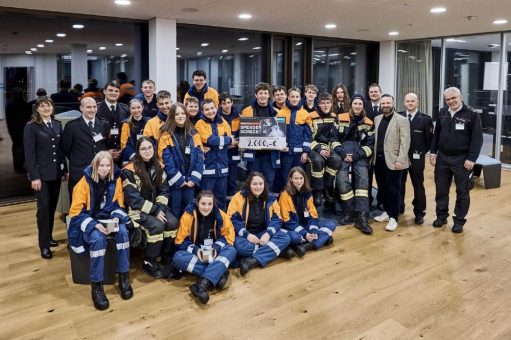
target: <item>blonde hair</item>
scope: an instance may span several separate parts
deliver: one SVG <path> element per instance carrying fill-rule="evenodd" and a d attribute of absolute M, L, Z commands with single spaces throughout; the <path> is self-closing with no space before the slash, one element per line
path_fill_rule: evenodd
<path fill-rule="evenodd" d="M 107 176 L 106 180 L 111 182 L 114 178 L 114 168 L 113 159 L 110 153 L 106 151 L 99 151 L 94 157 L 91 164 L 92 166 L 92 172 L 91 176 L 93 181 L 97 183 L 99 180 L 98 170 L 100 162 L 105 158 L 109 160 L 111 168 L 109 173 Z"/>

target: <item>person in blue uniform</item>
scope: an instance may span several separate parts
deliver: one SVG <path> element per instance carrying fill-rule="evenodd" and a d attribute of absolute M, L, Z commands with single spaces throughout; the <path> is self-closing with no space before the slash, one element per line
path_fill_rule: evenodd
<path fill-rule="evenodd" d="M 58 246 L 58 242 L 53 239 L 54 216 L 60 192 L 61 182 L 67 179 L 67 167 L 60 143 L 62 132 L 62 127 L 60 122 L 54 119 L 54 104 L 50 98 L 44 96 L 38 98 L 35 103 L 35 111 L 31 121 L 24 127 L 24 149 L 28 176 L 37 199 L 37 215 L 38 238 L 41 257 L 45 259 L 53 258 L 50 248 Z"/>
<path fill-rule="evenodd" d="M 130 115 L 122 124 L 120 141 L 122 164 L 125 165 L 131 160 L 135 153 L 135 148 L 137 141 L 143 134 L 144 128 L 149 118 L 143 115 L 143 104 L 141 100 L 137 98 L 133 98 L 129 103 Z"/>
<path fill-rule="evenodd" d="M 69 213 L 70 221 L 68 231 L 68 239 L 70 250 L 80 255 L 88 251 L 90 255 L 90 269 L 91 295 L 95 308 L 102 310 L 109 308 L 109 302 L 103 289 L 104 267 L 104 258 L 106 251 L 108 238 L 111 233 L 101 220 L 114 220 L 118 226 L 118 231 L 113 235 L 117 250 L 117 270 L 119 274 L 119 286 L 120 294 L 123 299 L 129 299 L 134 295 L 129 278 L 129 237 L 126 225 L 130 220 L 124 210 L 122 184 L 119 169 L 114 166 L 112 156 L 107 151 L 100 151 L 93 159 L 91 165 L 84 170 L 82 177 L 73 190 L 73 198 Z"/>
<path fill-rule="evenodd" d="M 252 172 L 249 175 L 242 190 L 234 195 L 228 207 L 228 215 L 230 216 L 236 232 L 235 247 L 238 254 L 240 269 L 240 273 L 243 277 L 251 268 L 260 267 L 264 267 L 279 256 L 283 252 L 283 257 L 290 258 L 293 254 L 292 250 L 288 247 L 290 240 L 289 235 L 281 230 L 282 222 L 279 205 L 276 199 L 270 192 L 263 174 L 259 172 Z"/>
<path fill-rule="evenodd" d="M 228 270 L 230 263 L 236 259 L 236 251 L 233 246 L 235 234 L 230 217 L 214 205 L 214 194 L 210 191 L 199 191 L 196 200 L 189 204 L 180 221 L 176 242 L 177 251 L 174 256 L 174 265 L 180 270 L 189 272 L 198 277 L 198 281 L 189 286 L 191 292 L 202 304 L 206 304 L 209 300 L 208 290 L 215 288 L 223 290 L 228 280 Z"/>

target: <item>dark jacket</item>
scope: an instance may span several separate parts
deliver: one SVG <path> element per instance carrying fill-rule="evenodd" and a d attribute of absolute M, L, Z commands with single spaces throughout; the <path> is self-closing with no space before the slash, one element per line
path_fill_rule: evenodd
<path fill-rule="evenodd" d="M 129 107 L 125 104 L 118 102 L 117 103 L 115 111 L 114 110 L 113 114 L 110 108 L 106 102 L 103 102 L 98 105 L 96 117 L 104 120 L 108 122 L 111 129 L 109 137 L 107 140 L 107 149 L 120 149 L 120 137 L 122 122 L 126 120 L 129 116 Z"/>
<path fill-rule="evenodd" d="M 409 156 L 411 164 L 414 168 L 420 169 L 424 169 L 425 161 L 425 154 L 430 150 L 433 134 L 433 125 L 431 117 L 418 111 L 410 124 L 411 142 L 409 152 Z M 399 113 L 408 119 L 406 111 Z M 421 157 L 418 159 L 413 157 Z"/>

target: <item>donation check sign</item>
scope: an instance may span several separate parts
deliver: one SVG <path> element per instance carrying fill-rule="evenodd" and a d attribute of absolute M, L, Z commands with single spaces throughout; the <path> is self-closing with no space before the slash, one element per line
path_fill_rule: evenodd
<path fill-rule="evenodd" d="M 286 129 L 285 118 L 275 117 L 254 118 L 240 117 L 240 127 L 239 148 L 253 150 L 279 150 L 284 148 L 287 146 L 286 139 Z"/>

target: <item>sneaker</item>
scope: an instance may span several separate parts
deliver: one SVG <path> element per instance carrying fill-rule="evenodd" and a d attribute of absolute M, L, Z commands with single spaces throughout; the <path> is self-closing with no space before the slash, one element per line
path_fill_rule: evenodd
<path fill-rule="evenodd" d="M 396 220 L 394 218 L 390 218 L 388 223 L 385 228 L 388 231 L 395 231 L 398 225 Z"/>
<path fill-rule="evenodd" d="M 383 213 L 379 215 L 374 217 L 374 220 L 377 222 L 381 222 L 379 223 L 389 221 L 389 215 L 384 211 Z"/>

